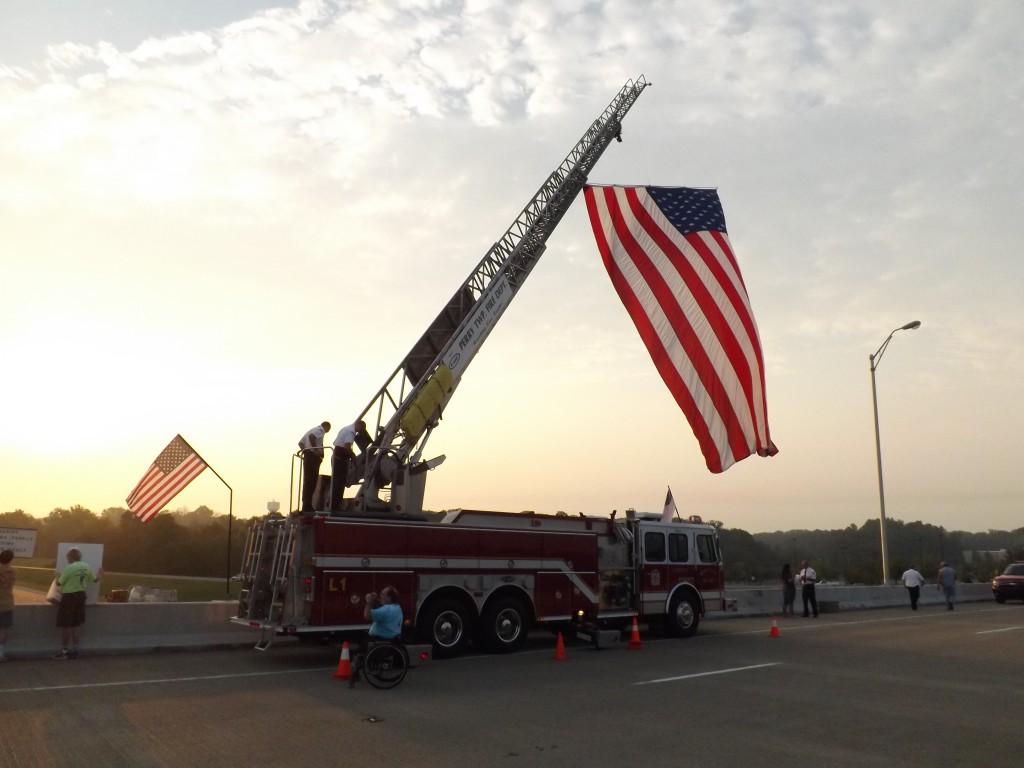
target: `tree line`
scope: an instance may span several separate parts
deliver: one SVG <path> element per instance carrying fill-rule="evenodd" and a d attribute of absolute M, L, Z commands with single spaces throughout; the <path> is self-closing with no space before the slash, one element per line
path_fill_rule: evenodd
<path fill-rule="evenodd" d="M 55 559 L 59 542 L 95 543 L 104 544 L 104 570 L 117 572 L 224 577 L 227 567 L 228 515 L 218 514 L 206 506 L 161 513 L 147 523 L 142 523 L 129 511 L 120 507 L 107 508 L 97 515 L 90 510 L 78 505 L 67 508 L 57 508 L 41 519 L 19 510 L 0 514 L 0 527 L 32 528 L 37 530 L 35 558 Z M 239 570 L 248 521 L 235 519 L 232 527 L 231 556 L 231 574 Z"/>
<path fill-rule="evenodd" d="M 727 578 L 731 581 L 772 581 L 778 579 L 783 563 L 790 563 L 794 570 L 805 559 L 811 562 L 821 579 L 857 584 L 876 584 L 880 582 L 882 571 L 879 520 L 871 519 L 859 526 L 852 524 L 843 529 L 823 530 L 794 530 L 752 534 L 739 529 L 720 528 L 720 537 L 725 559 Z M 1024 528 L 978 532 L 953 531 L 926 523 L 889 520 L 886 527 L 889 553 L 890 579 L 896 579 L 912 565 L 930 580 L 937 571 L 940 562 L 946 561 L 956 569 L 960 580 L 983 581 L 1002 571 L 1007 562 L 1024 561 Z M 988 553 L 1006 549 L 1004 558 Z"/>
<path fill-rule="evenodd" d="M 205 506 L 161 513 L 148 523 L 141 523 L 126 509 L 112 506 L 97 514 L 81 506 L 55 509 L 41 519 L 19 510 L 0 514 L 0 526 L 37 529 L 36 558 L 54 559 L 59 542 L 103 543 L 105 568 L 109 571 L 215 577 L 224 576 L 227 565 L 228 517 Z M 753 534 L 717 523 L 729 581 L 774 582 L 785 562 L 796 568 L 804 558 L 812 562 L 821 579 L 864 584 L 878 584 L 882 573 L 878 519 L 834 530 L 795 530 Z M 1005 561 L 1024 561 L 1024 527 L 1011 531 L 992 530 L 974 533 L 948 530 L 927 523 L 892 520 L 887 523 L 891 578 L 897 578 L 911 564 L 931 579 L 941 560 L 953 564 L 962 580 L 988 580 L 1005 565 Z M 231 547 L 231 573 L 238 572 L 249 520 L 234 520 Z M 1009 557 L 1001 559 L 986 553 L 1006 549 Z"/>

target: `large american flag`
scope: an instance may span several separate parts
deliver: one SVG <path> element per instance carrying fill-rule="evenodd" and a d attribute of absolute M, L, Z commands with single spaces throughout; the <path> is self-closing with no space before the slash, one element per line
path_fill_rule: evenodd
<path fill-rule="evenodd" d="M 641 336 L 659 372 L 694 431 L 710 472 L 718 473 L 750 455 L 772 456 L 778 451 L 769 437 L 763 356 L 750 301 L 727 235 L 723 211 L 716 190 L 670 187 L 585 186 L 585 198 L 597 244 L 613 284 Z"/>
<path fill-rule="evenodd" d="M 205 469 L 207 465 L 203 460 L 180 435 L 176 435 L 149 468 L 135 488 L 126 499 L 129 508 L 142 522 L 147 522 L 157 515 L 161 509 Z"/>

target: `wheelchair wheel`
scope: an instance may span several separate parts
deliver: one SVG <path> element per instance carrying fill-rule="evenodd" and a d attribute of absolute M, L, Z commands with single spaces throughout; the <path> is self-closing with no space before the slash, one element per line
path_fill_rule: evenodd
<path fill-rule="evenodd" d="M 373 647 L 367 652 L 363 661 L 361 672 L 367 681 L 373 686 L 380 689 L 393 688 L 402 682 L 408 670 L 408 661 L 404 650 L 394 644 L 383 643 Z"/>

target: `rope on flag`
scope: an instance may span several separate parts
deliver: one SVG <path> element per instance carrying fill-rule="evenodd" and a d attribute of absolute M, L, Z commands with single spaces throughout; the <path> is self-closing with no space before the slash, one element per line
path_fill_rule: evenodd
<path fill-rule="evenodd" d="M 208 466 L 203 460 L 179 434 L 167 446 L 152 464 L 126 500 L 129 509 L 143 522 L 148 522 L 156 516 L 162 508 L 182 490 Z"/>
<path fill-rule="evenodd" d="M 750 455 L 771 456 L 779 452 L 769 436 L 763 355 L 750 301 L 726 231 L 724 215 L 716 190 L 670 187 L 585 186 L 585 198 L 597 245 L 614 287 L 630 315 L 661 376 L 694 431 L 709 470 L 717 474 Z"/>

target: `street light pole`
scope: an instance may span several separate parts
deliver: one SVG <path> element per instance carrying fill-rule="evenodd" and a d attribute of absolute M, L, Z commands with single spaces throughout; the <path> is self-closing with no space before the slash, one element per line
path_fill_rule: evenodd
<path fill-rule="evenodd" d="M 921 322 L 915 320 L 893 330 L 875 353 L 869 356 L 873 401 L 877 467 L 880 505 L 880 531 L 882 562 L 882 583 L 886 586 L 889 582 L 889 565 L 884 493 L 884 489 L 882 465 L 875 371 L 884 353 L 895 333 L 901 330 L 913 330 L 921 327 Z"/>

